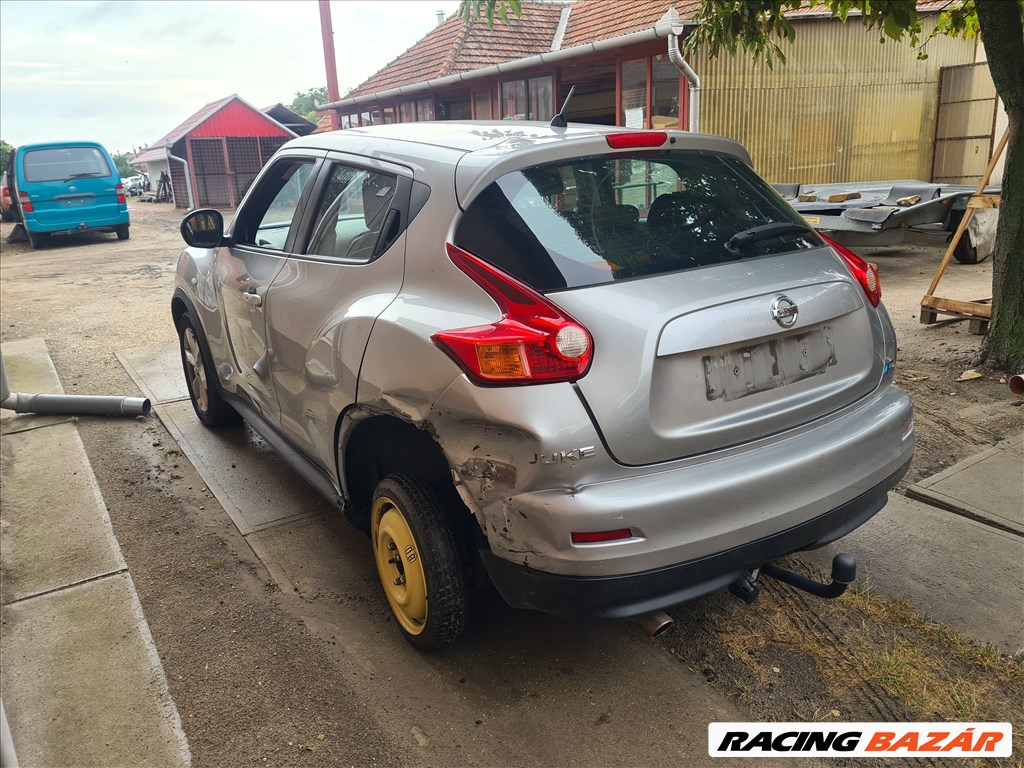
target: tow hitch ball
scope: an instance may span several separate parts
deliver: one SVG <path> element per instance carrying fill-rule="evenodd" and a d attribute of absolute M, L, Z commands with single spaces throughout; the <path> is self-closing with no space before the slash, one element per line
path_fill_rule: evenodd
<path fill-rule="evenodd" d="M 729 587 L 730 593 L 749 604 L 757 599 L 760 589 L 757 579 L 759 575 L 765 575 L 788 584 L 818 597 L 830 599 L 840 597 L 856 579 L 856 561 L 853 556 L 846 554 L 838 554 L 832 559 L 831 584 L 824 584 L 770 562 L 754 572 L 747 572 Z"/>

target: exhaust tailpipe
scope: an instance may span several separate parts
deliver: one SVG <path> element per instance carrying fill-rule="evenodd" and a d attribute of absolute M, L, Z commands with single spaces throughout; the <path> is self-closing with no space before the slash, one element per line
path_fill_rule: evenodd
<path fill-rule="evenodd" d="M 633 618 L 634 622 L 650 637 L 656 637 L 662 634 L 672 626 L 673 622 L 672 618 L 662 611 L 656 611 L 651 613 L 646 614 Z"/>
<path fill-rule="evenodd" d="M 150 400 L 146 398 L 119 396 L 25 394 L 11 392 L 8 383 L 5 368 L 0 351 L 0 408 L 13 410 L 17 413 L 87 415 L 106 415 L 149 416 L 151 409 Z"/>
<path fill-rule="evenodd" d="M 1017 374 L 1010 377 L 1008 381 L 1008 385 L 1011 393 L 1017 396 L 1024 396 L 1024 374 Z"/>

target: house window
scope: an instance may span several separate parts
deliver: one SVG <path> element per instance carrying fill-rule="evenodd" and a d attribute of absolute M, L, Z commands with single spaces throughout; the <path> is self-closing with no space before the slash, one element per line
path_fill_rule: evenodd
<path fill-rule="evenodd" d="M 642 129 L 648 127 L 647 116 L 647 58 L 622 62 L 621 68 L 621 101 L 619 119 L 619 124 L 628 128 Z"/>
<path fill-rule="evenodd" d="M 486 92 L 477 92 L 473 94 L 474 119 L 481 120 L 491 119 L 490 108 L 490 93 Z"/>
<path fill-rule="evenodd" d="M 419 99 L 416 103 L 417 109 L 417 119 L 420 121 L 427 121 L 434 120 L 434 107 L 432 98 Z"/>
<path fill-rule="evenodd" d="M 410 101 L 408 102 L 401 102 L 399 109 L 399 113 L 400 121 L 404 123 L 416 121 L 416 106 L 415 102 Z"/>
<path fill-rule="evenodd" d="M 680 119 L 680 72 L 665 54 L 651 57 L 625 61 L 620 63 L 620 86 L 621 100 L 619 106 L 618 125 L 630 128 L 652 128 L 657 129 L 678 128 Z"/>
<path fill-rule="evenodd" d="M 679 128 L 679 114 L 680 72 L 670 60 L 666 54 L 653 56 L 651 70 L 652 108 L 651 127 L 655 129 Z"/>
<path fill-rule="evenodd" d="M 501 115 L 503 119 L 548 120 L 553 116 L 553 79 L 550 74 L 525 80 L 506 81 L 501 84 Z"/>
<path fill-rule="evenodd" d="M 360 113 L 360 125 L 364 127 L 372 124 L 369 111 Z"/>
<path fill-rule="evenodd" d="M 392 124 L 396 122 L 395 107 L 385 107 L 383 111 L 383 116 L 384 124 Z"/>
<path fill-rule="evenodd" d="M 540 77 L 532 78 L 527 81 L 527 88 L 530 120 L 550 120 L 553 115 L 553 79 L 551 75 Z"/>
<path fill-rule="evenodd" d="M 468 92 L 459 94 L 451 94 L 438 98 L 438 118 L 444 120 L 467 120 L 471 119 L 471 104 Z"/>
<path fill-rule="evenodd" d="M 348 129 L 358 125 L 358 115 L 354 114 L 346 114 L 341 117 L 341 129 Z"/>

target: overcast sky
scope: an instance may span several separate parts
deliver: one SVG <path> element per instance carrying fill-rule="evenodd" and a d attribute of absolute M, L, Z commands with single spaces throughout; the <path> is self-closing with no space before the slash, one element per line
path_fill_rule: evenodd
<path fill-rule="evenodd" d="M 142 147 L 157 140 L 205 104 L 234 93 L 257 107 L 290 102 L 296 91 L 327 85 L 317 0 L 196 2 L 143 0 L 116 2 L 55 2 L 0 0 L 0 138 L 12 144 L 65 139 L 97 139 L 113 153 Z M 438 9 L 449 15 L 458 8 L 457 0 L 332 0 L 331 7 L 340 91 L 343 95 L 418 41 L 436 25 Z"/>

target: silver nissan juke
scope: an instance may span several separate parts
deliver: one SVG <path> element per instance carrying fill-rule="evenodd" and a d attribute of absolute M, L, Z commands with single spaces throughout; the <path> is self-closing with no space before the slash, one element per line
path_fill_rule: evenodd
<path fill-rule="evenodd" d="M 198 418 L 210 428 L 245 421 L 354 523 L 369 532 L 383 591 L 405 637 L 419 648 L 442 648 L 460 636 L 474 587 L 489 579 L 510 605 L 572 618 L 659 618 L 663 609 L 724 587 L 751 602 L 764 574 L 826 597 L 838 595 L 855 577 L 853 558 L 837 555 L 831 585 L 814 582 L 772 561 L 835 541 L 877 513 L 912 461 L 914 432 L 910 399 L 893 384 L 896 344 L 875 267 L 814 231 L 752 169 L 747 151 L 729 139 L 683 132 L 508 121 L 381 125 L 297 138 L 278 151 L 251 186 L 228 227 L 215 209 L 196 210 L 184 219 L 172 310 L 191 398 Z"/>

